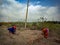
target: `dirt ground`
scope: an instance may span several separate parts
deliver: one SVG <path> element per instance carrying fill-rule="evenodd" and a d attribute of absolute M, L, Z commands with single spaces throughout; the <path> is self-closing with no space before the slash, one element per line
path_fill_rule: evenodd
<path fill-rule="evenodd" d="M 55 39 L 53 37 L 50 37 L 48 39 L 45 39 L 43 36 L 41 31 L 38 30 L 18 30 L 18 27 L 16 32 L 16 34 L 13 35 L 11 34 L 10 36 L 6 26 L 2 26 L 0 27 L 0 45 L 60 45 L 60 43 L 56 43 L 56 42 L 55 43 L 53 39 Z M 56 37 L 55 38 L 56 38 Z"/>

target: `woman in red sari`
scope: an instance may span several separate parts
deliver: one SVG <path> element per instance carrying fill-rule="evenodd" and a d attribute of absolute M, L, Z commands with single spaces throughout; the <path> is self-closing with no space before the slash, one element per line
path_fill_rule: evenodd
<path fill-rule="evenodd" d="M 47 28 L 42 28 L 42 31 L 44 35 L 44 38 L 48 38 L 49 33 L 49 29 Z"/>

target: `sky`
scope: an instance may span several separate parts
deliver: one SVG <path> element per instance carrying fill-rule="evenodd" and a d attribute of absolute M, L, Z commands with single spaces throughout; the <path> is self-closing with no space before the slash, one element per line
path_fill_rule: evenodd
<path fill-rule="evenodd" d="M 29 0 L 28 14 L 27 22 L 28 20 L 28 22 L 32 22 L 35 21 L 35 22 L 39 20 L 40 19 L 41 21 L 40 17 L 44 17 L 44 18 L 48 20 L 46 21 L 60 21 L 60 0 Z M 10 22 L 21 21 L 25 21 L 26 11 L 27 6 L 26 3 L 27 5 L 27 0 L 0 0 L 0 22 Z"/>

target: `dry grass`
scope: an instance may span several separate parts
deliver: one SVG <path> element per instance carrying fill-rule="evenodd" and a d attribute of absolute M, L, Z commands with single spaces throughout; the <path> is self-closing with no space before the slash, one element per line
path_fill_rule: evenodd
<path fill-rule="evenodd" d="M 0 43 L 0 45 L 32 45 L 34 41 L 39 40 L 37 39 L 42 39 L 44 37 L 41 35 L 41 31 L 35 30 L 26 30 L 20 31 L 22 30 L 17 30 L 16 34 L 14 35 L 9 35 L 8 31 L 6 26 L 2 26 L 0 30 L 0 32 L 4 32 L 1 34 L 0 40 L 1 38 Z"/>
<path fill-rule="evenodd" d="M 48 26 L 50 27 L 50 34 L 48 39 L 44 39 L 44 37 L 43 37 L 42 32 L 38 30 L 24 30 L 22 29 L 20 30 L 20 27 L 19 26 L 17 26 L 17 31 L 15 35 L 9 35 L 8 30 L 7 30 L 8 26 L 5 25 L 5 26 L 3 25 L 3 26 L 0 26 L 0 45 L 60 45 L 60 43 L 59 43 L 60 41 L 59 40 L 60 38 L 57 38 L 58 37 L 58 34 L 60 34 L 60 33 L 56 34 L 56 32 L 60 32 L 58 31 L 59 29 L 58 27 L 60 27 L 60 26 L 57 25 L 56 26 L 53 25 L 52 27 L 51 25 Z M 55 29 L 55 27 L 56 27 L 56 30 L 51 30 L 51 29 Z M 47 24 L 48 25 L 48 24 Z M 46 25 L 45 25 L 46 26 Z M 51 26 L 51 27 L 50 26 Z M 58 30 L 57 29 L 58 29 Z M 54 32 L 55 31 L 55 32 Z M 60 37 L 60 36 L 59 36 Z"/>

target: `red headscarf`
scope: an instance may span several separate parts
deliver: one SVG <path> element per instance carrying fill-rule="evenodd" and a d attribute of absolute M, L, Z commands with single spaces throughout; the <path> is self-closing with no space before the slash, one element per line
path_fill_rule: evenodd
<path fill-rule="evenodd" d="M 16 26 L 13 26 L 14 29 L 16 29 Z"/>

